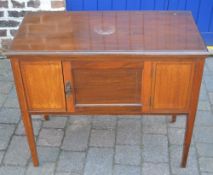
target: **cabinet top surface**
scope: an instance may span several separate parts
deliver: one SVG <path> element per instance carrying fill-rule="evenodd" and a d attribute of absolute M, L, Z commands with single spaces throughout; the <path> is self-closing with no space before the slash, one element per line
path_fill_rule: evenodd
<path fill-rule="evenodd" d="M 206 48 L 194 22 L 191 13 L 187 12 L 173 11 L 168 12 L 158 11 L 106 11 L 99 11 L 97 12 L 40 12 L 28 13 L 25 17 L 13 42 L 7 54 L 9 55 L 30 54 L 57 54 L 96 54 L 100 53 L 107 54 L 111 53 L 114 54 L 118 53 L 137 54 L 185 54 L 206 55 L 207 53 Z"/>

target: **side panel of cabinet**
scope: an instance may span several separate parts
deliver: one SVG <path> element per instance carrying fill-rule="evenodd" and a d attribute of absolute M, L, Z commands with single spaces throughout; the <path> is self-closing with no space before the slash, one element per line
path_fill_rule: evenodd
<path fill-rule="evenodd" d="M 51 61 L 39 61 L 41 62 L 33 61 L 21 61 L 20 64 L 21 71 L 24 87 L 25 88 L 28 105 L 29 110 L 36 111 L 66 111 L 64 88 L 63 76 L 61 62 L 59 61 L 49 62 Z"/>
<path fill-rule="evenodd" d="M 194 72 L 194 67 L 195 67 L 193 62 L 158 62 L 153 64 L 152 94 L 151 101 L 151 110 L 154 111 L 178 111 L 178 110 L 182 111 L 187 110 L 189 103 L 190 98 L 192 89 L 193 78 Z"/>

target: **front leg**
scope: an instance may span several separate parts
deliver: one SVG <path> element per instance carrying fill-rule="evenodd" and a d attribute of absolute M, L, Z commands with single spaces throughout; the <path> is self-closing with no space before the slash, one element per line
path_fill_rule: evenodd
<path fill-rule="evenodd" d="M 29 146 L 31 153 L 33 164 L 34 166 L 38 166 L 39 164 L 37 152 L 36 145 L 34 137 L 34 135 L 32 121 L 31 116 L 28 112 L 24 112 L 22 115 L 22 118 L 26 134 Z"/>
<path fill-rule="evenodd" d="M 185 136 L 183 148 L 182 158 L 181 167 L 185 168 L 186 166 L 187 161 L 188 157 L 189 150 L 191 142 L 193 132 L 195 117 L 195 113 L 190 113 L 187 115 L 186 126 Z"/>

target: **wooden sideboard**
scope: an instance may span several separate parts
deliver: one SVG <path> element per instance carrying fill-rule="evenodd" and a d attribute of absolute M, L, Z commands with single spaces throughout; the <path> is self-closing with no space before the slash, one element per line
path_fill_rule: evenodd
<path fill-rule="evenodd" d="M 43 114 L 47 120 L 49 114 L 155 114 L 172 114 L 174 120 L 177 114 L 187 114 L 186 129 L 181 166 L 185 168 L 191 140 L 196 113 L 205 58 L 208 53 L 191 15 L 189 12 L 150 12 L 143 12 L 139 11 L 129 12 L 106 12 L 44 12 L 28 13 L 25 17 L 7 55 L 11 62 L 23 120 L 34 165 L 38 167 L 38 159 L 31 118 L 32 114 Z"/>

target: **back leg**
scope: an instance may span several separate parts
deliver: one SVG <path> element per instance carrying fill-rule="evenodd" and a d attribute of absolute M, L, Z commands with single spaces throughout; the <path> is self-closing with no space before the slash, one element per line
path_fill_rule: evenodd
<path fill-rule="evenodd" d="M 171 123 L 177 122 L 176 121 L 176 114 L 173 114 L 172 117 Z"/>
<path fill-rule="evenodd" d="M 49 120 L 49 115 L 44 115 L 44 119 L 46 120 Z"/>

